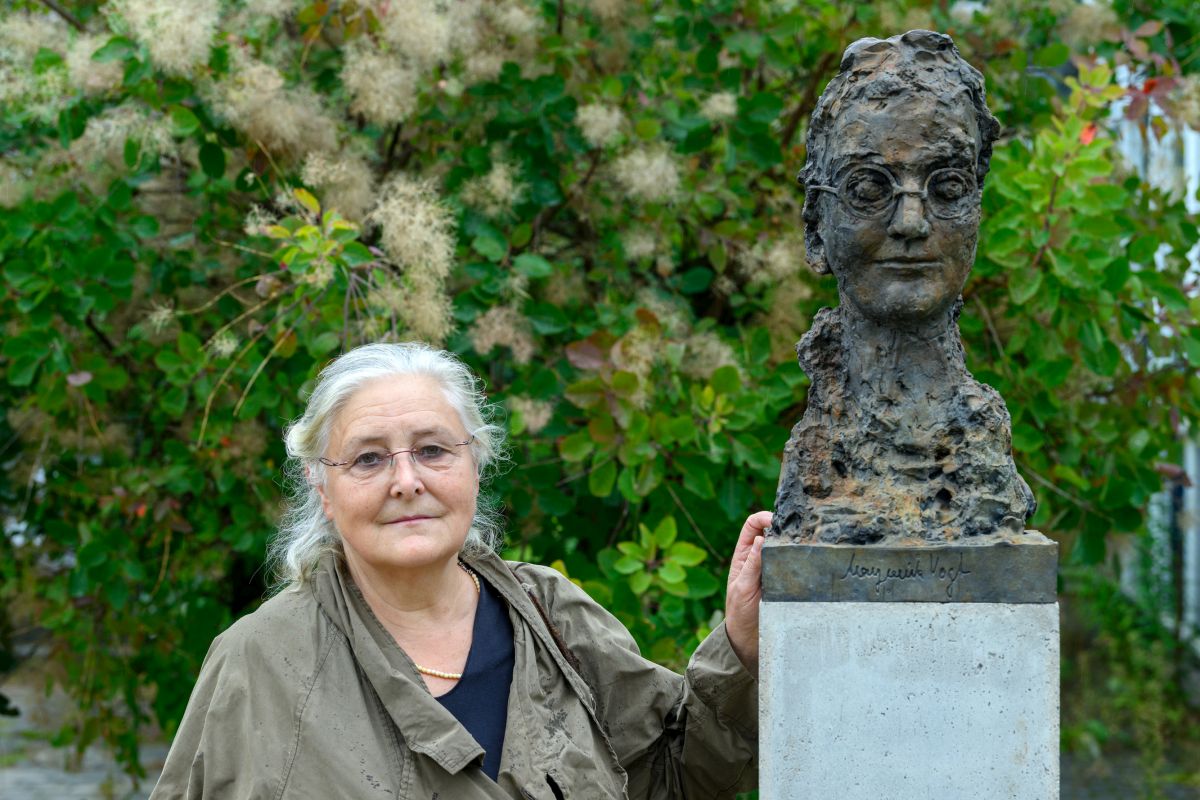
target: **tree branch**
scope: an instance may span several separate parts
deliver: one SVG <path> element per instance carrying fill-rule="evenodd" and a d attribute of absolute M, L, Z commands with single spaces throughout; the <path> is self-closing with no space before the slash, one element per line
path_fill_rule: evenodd
<path fill-rule="evenodd" d="M 83 32 L 86 30 L 84 25 L 77 18 L 64 8 L 55 0 L 41 0 L 42 4 L 60 16 L 69 24 L 78 31 Z"/>
<path fill-rule="evenodd" d="M 818 88 L 825 73 L 837 55 L 834 50 L 829 50 L 822 57 L 810 75 L 810 79 L 800 100 L 790 115 L 781 136 L 780 146 L 785 149 L 790 146 L 801 121 L 805 115 L 810 113 L 815 106 Z"/>

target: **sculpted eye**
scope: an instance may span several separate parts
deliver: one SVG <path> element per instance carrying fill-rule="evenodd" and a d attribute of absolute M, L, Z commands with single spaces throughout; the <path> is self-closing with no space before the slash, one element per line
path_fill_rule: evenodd
<path fill-rule="evenodd" d="M 943 174 L 938 176 L 931 187 L 931 194 L 940 199 L 948 201 L 954 201 L 966 197 L 970 191 L 970 187 L 964 177 L 954 174 Z"/>
<path fill-rule="evenodd" d="M 854 199 L 862 202 L 875 203 L 885 198 L 891 193 L 891 187 L 884 181 L 883 176 L 873 172 L 865 172 L 852 175 L 847 184 L 847 192 Z"/>

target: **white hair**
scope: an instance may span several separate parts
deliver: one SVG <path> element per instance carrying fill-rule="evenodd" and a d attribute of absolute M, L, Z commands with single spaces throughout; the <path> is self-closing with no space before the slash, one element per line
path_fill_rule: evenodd
<path fill-rule="evenodd" d="M 470 445 L 481 487 L 496 465 L 504 461 L 505 430 L 491 421 L 496 407 L 486 401 L 481 382 L 455 355 L 420 343 L 378 343 L 361 346 L 338 357 L 321 371 L 301 417 L 289 424 L 284 436 L 288 458 L 285 475 L 289 490 L 279 528 L 268 549 L 267 562 L 278 586 L 296 587 L 303 585 L 326 552 L 341 552 L 342 540 L 332 522 L 326 518 L 318 488 L 324 485 L 326 471 L 319 458 L 324 454 L 333 420 L 354 394 L 368 382 L 390 376 L 428 376 L 438 381 L 448 402 L 455 409 L 465 429 L 474 435 Z M 492 500 L 481 491 L 463 551 L 477 553 L 498 548 L 501 537 L 500 519 Z"/>

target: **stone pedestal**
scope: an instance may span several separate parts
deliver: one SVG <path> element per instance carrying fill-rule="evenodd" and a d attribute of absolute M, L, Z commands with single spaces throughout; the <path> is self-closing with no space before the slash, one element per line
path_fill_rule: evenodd
<path fill-rule="evenodd" d="M 760 703 L 760 790 L 763 800 L 821 799 L 856 800 L 929 800 L 933 798 L 984 800 L 1056 800 L 1059 796 L 1059 621 L 1054 589 L 1056 545 L 1038 533 L 1020 544 L 902 548 L 771 544 L 764 549 L 764 597 L 761 620 Z"/>

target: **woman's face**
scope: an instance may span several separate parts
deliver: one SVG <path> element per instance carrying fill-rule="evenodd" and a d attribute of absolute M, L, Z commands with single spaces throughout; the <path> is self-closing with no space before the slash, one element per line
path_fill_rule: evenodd
<path fill-rule="evenodd" d="M 357 391 L 334 419 L 324 457 L 333 462 L 383 463 L 367 478 L 354 469 L 327 466 L 325 484 L 319 488 L 326 517 L 332 521 L 342 538 L 346 557 L 352 567 L 377 570 L 419 568 L 452 559 L 462 547 L 474 516 L 479 485 L 476 466 L 469 447 L 454 447 L 470 437 L 436 380 L 425 376 L 390 376 L 370 381 Z M 396 456 L 389 468 L 386 454 L 417 447 L 429 452 L 440 445 L 454 452 L 450 465 L 441 470 L 417 465 L 407 452 Z"/>
<path fill-rule="evenodd" d="M 819 230 L 829 267 L 837 278 L 842 301 L 852 304 L 863 315 L 886 325 L 932 319 L 945 314 L 960 294 L 974 259 L 979 221 L 978 199 L 972 197 L 969 212 L 955 219 L 943 219 L 930 212 L 929 203 L 912 194 L 898 195 L 887 214 L 875 219 L 861 219 L 830 194 L 824 201 Z M 922 93 L 908 93 L 883 108 L 856 105 L 835 128 L 835 147 L 831 159 L 831 178 L 836 181 L 862 164 L 885 171 L 903 188 L 912 193 L 926 187 L 930 173 L 948 168 L 974 173 L 977 156 L 977 125 L 971 106 L 963 101 L 939 107 Z"/>

